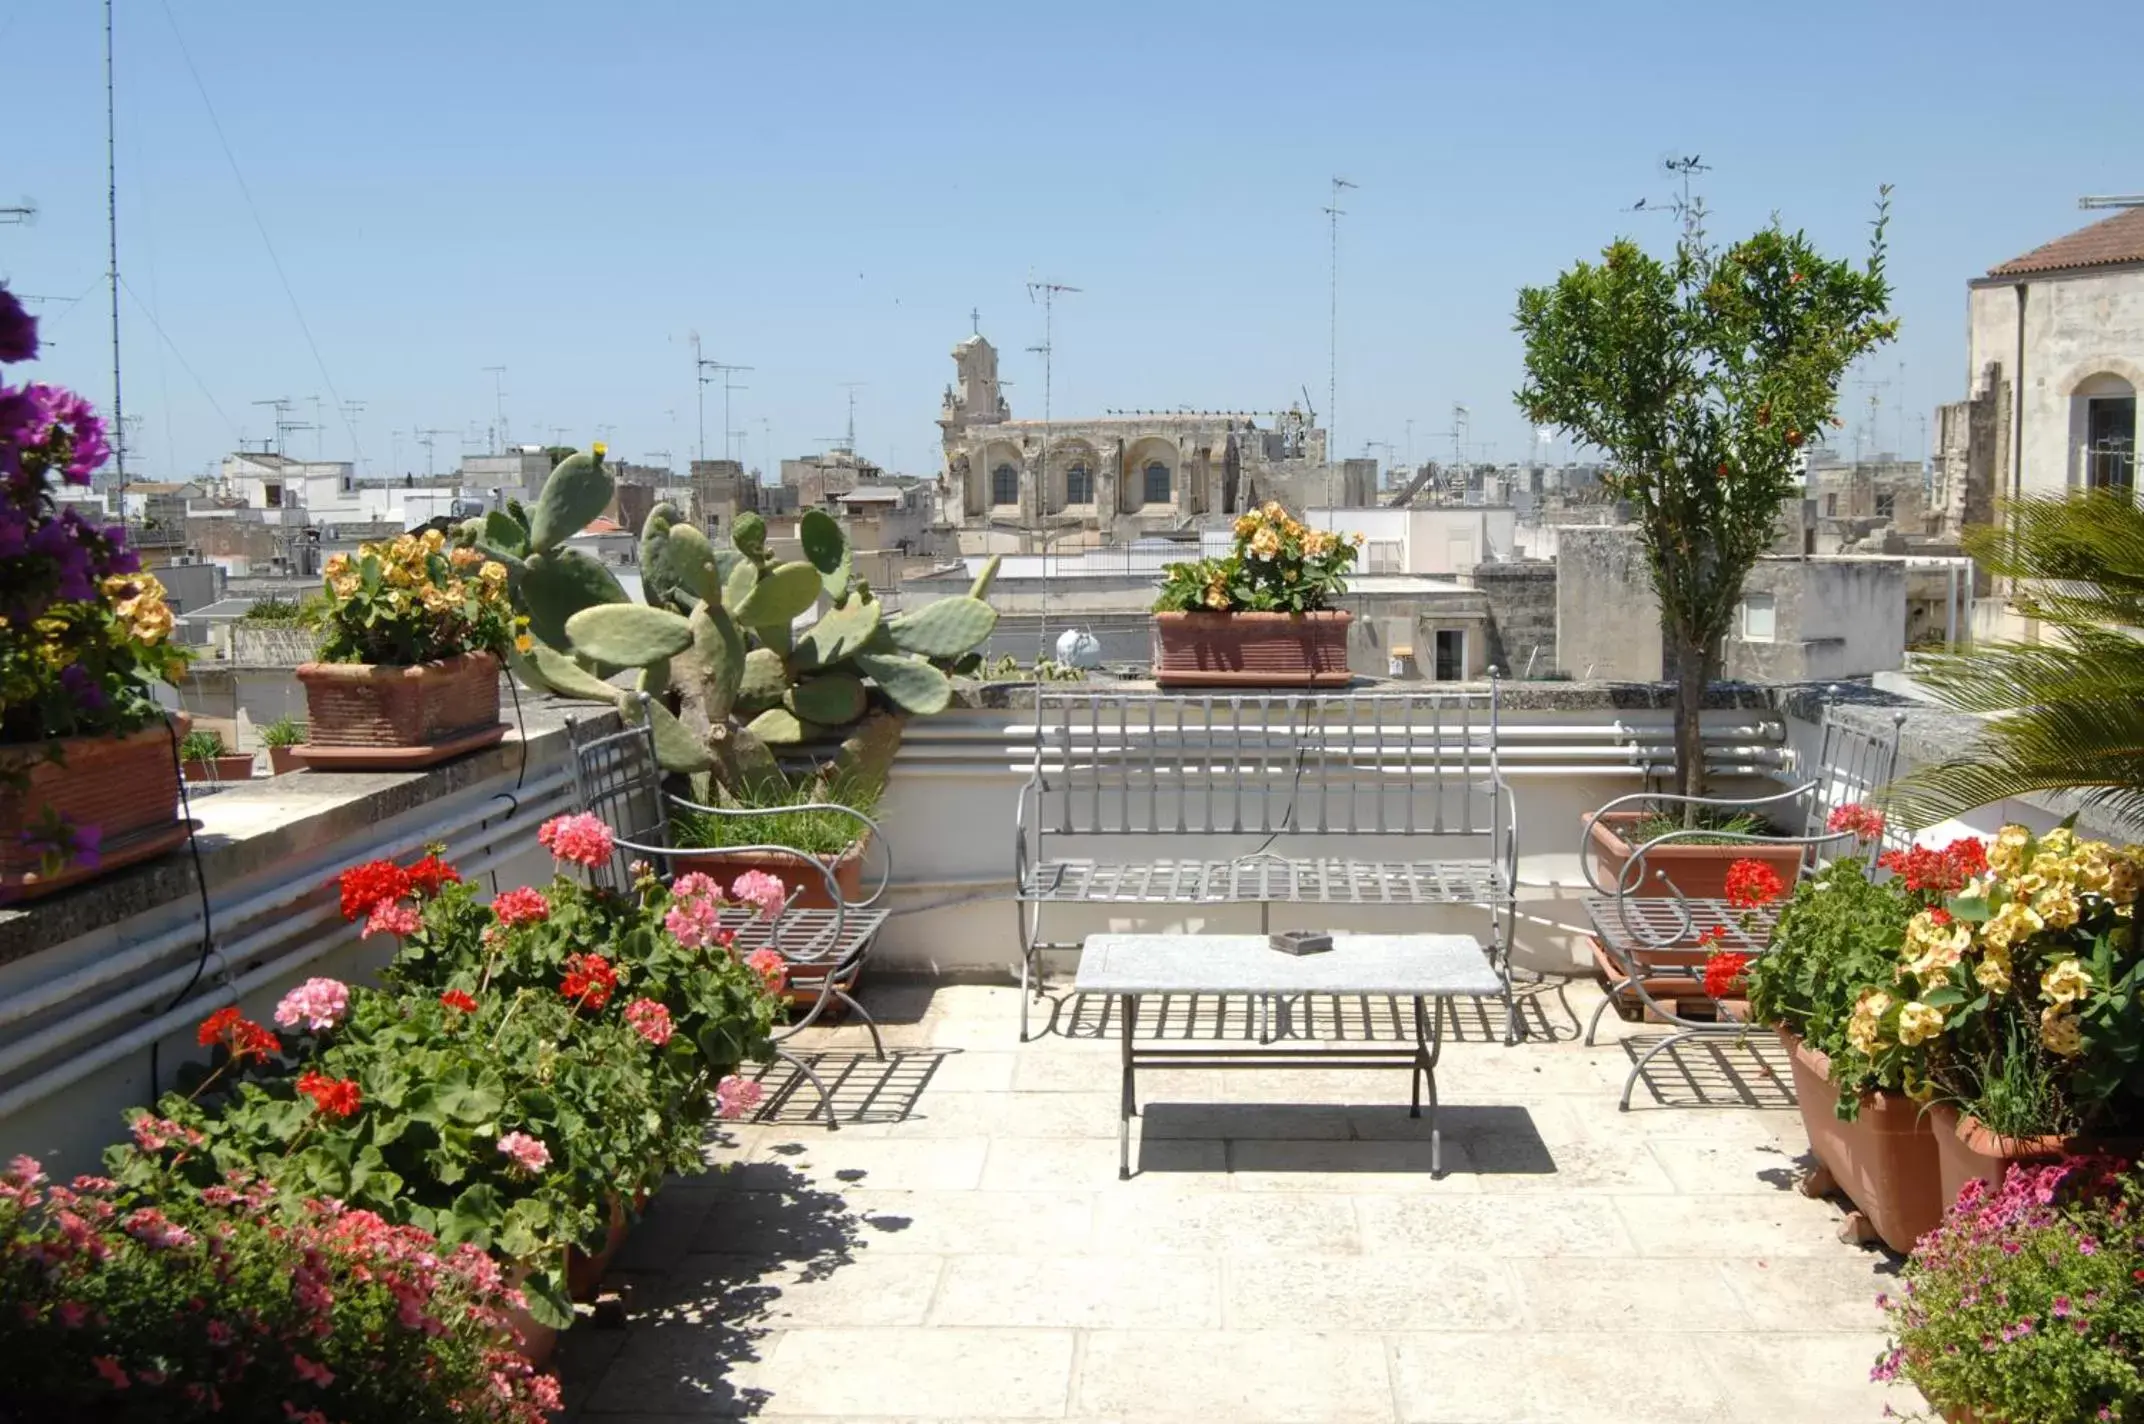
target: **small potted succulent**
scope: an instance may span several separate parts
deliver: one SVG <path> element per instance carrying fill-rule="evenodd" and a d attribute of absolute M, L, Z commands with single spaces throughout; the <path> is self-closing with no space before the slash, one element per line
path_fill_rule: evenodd
<path fill-rule="evenodd" d="M 1167 565 L 1155 606 L 1153 676 L 1161 687 L 1241 686 L 1270 687 L 1345 686 L 1351 679 L 1346 646 L 1351 614 L 1332 606 L 1346 591 L 1345 577 L 1363 540 L 1303 526 L 1272 501 L 1234 521 L 1235 548 L 1227 556 Z"/>
<path fill-rule="evenodd" d="M 499 717 L 501 660 L 519 632 L 508 594 L 506 565 L 468 548 L 449 549 L 438 529 L 362 545 L 357 556 L 334 555 L 324 569 L 329 601 L 322 622 L 319 660 L 300 665 L 295 673 L 307 693 L 309 735 L 297 755 L 309 767 L 340 770 L 399 770 L 428 766 L 500 741 L 507 730 Z"/>
<path fill-rule="evenodd" d="M 190 782 L 230 782 L 252 779 L 255 759 L 250 754 L 234 752 L 225 744 L 220 733 L 212 729 L 195 729 L 187 733 L 180 743 L 179 754 L 183 764 L 185 778 Z"/>
<path fill-rule="evenodd" d="M 183 670 L 187 657 L 172 642 L 173 617 L 157 580 L 143 572 L 119 525 L 98 525 L 58 498 L 58 486 L 86 486 L 109 455 L 104 426 L 86 401 L 63 389 L 32 382 L 13 387 L 0 381 L 0 621 L 9 632 L 0 642 L 0 900 L 27 898 L 165 851 L 183 842 L 187 828 L 178 818 L 176 745 L 184 720 L 166 715 L 155 693 Z M 27 361 L 39 349 L 35 323 L 5 287 L 0 287 L 0 364 Z"/>
<path fill-rule="evenodd" d="M 267 724 L 260 729 L 259 737 L 267 751 L 271 768 L 271 775 L 279 776 L 303 768 L 304 763 L 296 749 L 306 741 L 306 726 L 296 719 L 286 715 Z"/>

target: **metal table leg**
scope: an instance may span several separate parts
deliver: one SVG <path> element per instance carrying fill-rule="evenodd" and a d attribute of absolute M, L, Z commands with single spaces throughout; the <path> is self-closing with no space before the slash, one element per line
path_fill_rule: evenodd
<path fill-rule="evenodd" d="M 1123 1021 L 1120 1120 L 1120 1180 L 1129 1180 L 1129 1122 L 1136 1111 L 1134 1053 L 1134 1042 L 1139 1000 L 1137 995 L 1127 995 L 1122 998 Z"/>
<path fill-rule="evenodd" d="M 1441 1131 L 1438 1124 L 1438 1096 L 1433 1072 L 1441 1055 L 1442 1000 L 1428 1001 L 1425 1014 L 1425 999 L 1418 996 L 1413 999 L 1416 1040 L 1416 1062 L 1410 1076 L 1415 1086 L 1410 1116 L 1421 1117 L 1421 1092 L 1426 1087 L 1429 1103 L 1429 1118 L 1431 1133 L 1433 1178 L 1441 1178 Z M 1419 1081 L 1414 1080 L 1414 1072 L 1420 1072 Z"/>

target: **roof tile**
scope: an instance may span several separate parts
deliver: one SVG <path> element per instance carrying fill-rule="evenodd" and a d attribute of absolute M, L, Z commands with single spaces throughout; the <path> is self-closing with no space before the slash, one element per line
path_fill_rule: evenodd
<path fill-rule="evenodd" d="M 1991 277 L 2017 276 L 2144 261 L 2144 209 L 2132 207 L 2041 246 L 1988 270 Z"/>

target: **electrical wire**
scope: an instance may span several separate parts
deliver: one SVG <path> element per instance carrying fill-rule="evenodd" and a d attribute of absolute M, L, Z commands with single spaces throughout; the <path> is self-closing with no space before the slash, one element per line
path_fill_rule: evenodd
<path fill-rule="evenodd" d="M 242 439 L 241 429 L 222 408 L 205 382 L 186 359 L 175 342 L 161 326 L 152 310 L 122 275 L 121 285 L 167 348 L 232 433 L 235 439 Z"/>

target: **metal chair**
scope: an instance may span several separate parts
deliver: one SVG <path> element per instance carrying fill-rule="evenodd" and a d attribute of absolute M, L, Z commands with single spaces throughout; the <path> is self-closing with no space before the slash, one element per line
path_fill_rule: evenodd
<path fill-rule="evenodd" d="M 1801 850 L 1797 879 L 1814 875 L 1826 847 L 1857 842 L 1855 832 L 1829 828 L 1832 812 L 1868 798 L 1895 774 L 1903 712 L 1893 714 L 1887 733 L 1849 726 L 1827 710 L 1813 774 L 1786 791 L 1754 798 L 1693 797 L 1649 790 L 1618 797 L 1585 816 L 1581 824 L 1580 865 L 1593 894 L 1585 903 L 1600 946 L 1624 976 L 1611 984 L 1588 1024 L 1584 1042 L 1591 1047 L 1604 1014 L 1627 994 L 1645 1014 L 1670 1026 L 1671 1032 L 1636 1059 L 1619 1104 L 1627 1110 L 1632 1089 L 1651 1060 L 1684 1041 L 1711 1036 L 1740 1036 L 1749 1026 L 1728 1014 L 1712 1021 L 1691 1019 L 1653 995 L 1647 980 L 1686 978 L 1701 986 L 1702 970 L 1693 965 L 1645 963 L 1645 956 L 1663 950 L 1697 956 L 1710 938 L 1718 947 L 1755 956 L 1767 950 L 1778 907 L 1740 912 L 1719 899 L 1688 896 L 1665 867 L 1647 858 L 1663 848 L 1694 841 Z M 1623 810 L 1662 812 L 1693 805 L 1718 811 L 1749 811 L 1774 816 L 1799 814 L 1799 834 L 1765 834 L 1677 828 L 1637 844 L 1611 883 L 1603 884 L 1593 829 L 1599 818 Z M 1854 851 L 1873 865 L 1882 845 L 1873 838 Z M 1655 884 L 1666 892 L 1640 893 Z"/>
<path fill-rule="evenodd" d="M 769 808 L 709 807 L 662 790 L 663 775 L 642 693 L 643 711 L 638 721 L 607 731 L 575 717 L 567 717 L 576 802 L 614 829 L 614 850 L 610 861 L 595 872 L 600 881 L 621 890 L 631 886 L 635 861 L 645 861 L 666 885 L 674 879 L 678 857 L 713 853 L 769 855 L 797 862 L 798 877 L 790 882 L 789 906 L 771 922 L 748 910 L 725 909 L 719 923 L 735 934 L 735 953 L 773 947 L 785 957 L 790 991 L 812 996 L 806 1013 L 772 1034 L 775 1054 L 817 1089 L 829 1130 L 838 1127 L 832 1094 L 814 1070 L 785 1045 L 838 1003 L 865 1023 L 878 1061 L 887 1057 L 876 1019 L 849 993 L 889 913 L 879 906 L 891 878 L 891 845 L 875 820 L 852 808 L 828 802 Z M 672 812 L 749 820 L 799 810 L 834 812 L 857 821 L 864 838 L 881 849 L 876 883 L 868 896 L 854 901 L 843 895 L 836 862 L 793 847 L 771 844 L 724 846 L 718 852 L 676 845 L 672 829 Z M 818 877 L 830 909 L 800 908 L 796 903 L 810 877 Z"/>

